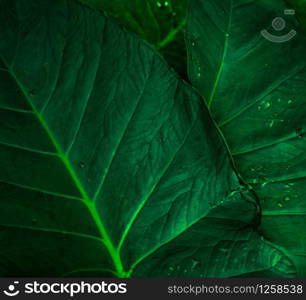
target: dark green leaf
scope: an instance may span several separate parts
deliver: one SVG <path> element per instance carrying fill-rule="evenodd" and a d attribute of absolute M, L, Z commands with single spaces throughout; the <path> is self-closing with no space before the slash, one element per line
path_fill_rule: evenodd
<path fill-rule="evenodd" d="M 270 42 L 261 35 L 261 31 L 265 29 L 275 36 L 285 35 L 292 30 L 297 30 L 298 25 L 294 15 L 285 15 L 284 11 L 287 7 L 283 1 L 276 0 L 270 1 L 256 1 L 226 0 L 222 1 L 204 0 L 194 0 L 191 5 L 188 26 L 189 74 L 192 82 L 206 99 L 212 113 L 227 140 L 237 167 L 246 182 L 254 187 L 262 207 L 262 219 L 261 230 L 268 239 L 286 248 L 298 267 L 300 275 L 305 275 L 306 269 L 305 257 L 306 253 L 306 201 L 305 196 L 306 176 L 306 86 L 306 39 L 300 32 L 289 41 L 281 43 Z M 271 23 L 277 17 L 283 18 L 287 25 L 283 30 L 278 32 L 272 28 Z"/>
<path fill-rule="evenodd" d="M 299 21 L 300 21 L 302 28 L 305 34 L 306 32 L 306 0 L 286 0 L 288 4 L 290 4 L 295 10 L 295 12 Z"/>
<path fill-rule="evenodd" d="M 78 0 L 97 9 L 102 10 L 110 14 L 118 22 L 129 30 L 135 33 L 156 47 L 164 56 L 170 65 L 182 76 L 187 80 L 187 74 L 186 49 L 184 39 L 184 34 L 183 30 L 186 22 L 187 0 L 126 0 Z"/>
<path fill-rule="evenodd" d="M 95 11 L 68 0 L 40 1 L 6 0 L 0 12 L 1 95 L 0 100 L 1 123 L 0 130 L 0 275 L 6 276 L 169 276 L 169 267 L 175 269 L 175 276 L 243 276 L 254 273 L 269 276 L 293 276 L 295 271 L 287 257 L 273 245 L 263 240 L 256 231 L 257 202 L 239 181 L 233 169 L 225 144 L 198 95 L 169 69 L 162 58 L 138 39 L 122 30 L 106 17 Z"/>

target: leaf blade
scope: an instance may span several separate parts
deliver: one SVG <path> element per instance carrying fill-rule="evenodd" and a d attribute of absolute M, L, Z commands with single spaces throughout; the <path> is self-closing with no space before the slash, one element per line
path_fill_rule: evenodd
<path fill-rule="evenodd" d="M 221 50 L 220 45 L 228 39 L 229 44 L 225 62 L 213 102 L 210 109 L 225 137 L 232 153 L 237 168 L 246 183 L 252 185 L 260 200 L 263 212 L 261 230 L 266 237 L 291 251 L 291 257 L 298 260 L 296 264 L 301 275 L 305 273 L 305 264 L 294 255 L 306 251 L 305 232 L 299 232 L 296 228 L 305 224 L 305 204 L 302 185 L 298 178 L 303 176 L 303 165 L 304 157 L 302 151 L 304 147 L 303 133 L 304 123 L 303 119 L 304 113 L 303 109 L 306 71 L 303 56 L 306 44 L 305 39 L 300 32 L 287 43 L 277 44 L 265 39 L 260 34 L 265 27 L 274 34 L 271 22 L 277 16 L 283 17 L 287 23 L 286 32 L 293 28 L 297 30 L 297 21 L 292 17 L 282 15 L 286 7 L 284 1 L 251 1 L 245 3 L 241 1 L 225 1 L 218 6 L 210 1 L 192 1 L 189 19 L 189 30 L 191 34 L 199 36 L 198 45 L 194 45 L 191 37 L 188 42 L 191 81 L 208 100 L 210 93 L 213 88 L 203 81 L 213 82 L 213 77 L 208 74 L 198 77 L 196 68 L 200 66 L 204 75 L 212 66 L 216 72 Z M 221 33 L 207 43 L 205 39 L 216 26 L 220 23 Z M 232 25 L 228 33 L 222 19 L 225 10 L 227 15 L 226 20 L 232 19 Z M 301 241 L 298 245 L 292 242 L 292 235 Z M 203 15 L 211 15 L 210 19 L 203 20 Z M 229 16 L 231 2 L 233 6 L 232 16 Z M 290 212 L 291 216 L 285 217 Z M 207 51 L 203 52 L 203 46 Z"/>
<path fill-rule="evenodd" d="M 14 0 L 1 2 L 0 24 L 8 24 L 0 34 L 1 72 L 9 73 L 8 86 L 12 78 L 19 88 L 13 92 L 28 105 L 13 102 L 15 108 L 29 107 L 41 126 L 37 133 L 38 140 L 42 131 L 56 155 L 52 156 L 21 149 L 13 151 L 0 145 L 1 174 L 9 183 L 1 183 L 1 216 L 0 235 L 1 243 L 0 270 L 3 275 L 26 275 L 59 276 L 70 274 L 109 272 L 120 277 L 131 276 L 134 269 L 164 246 L 176 247 L 173 241 L 184 233 L 189 234 L 191 228 L 212 213 L 217 219 L 234 218 L 248 224 L 247 235 L 251 234 L 258 209 L 256 202 L 237 177 L 224 141 L 197 93 L 168 68 L 165 62 L 151 47 L 129 34 L 100 13 L 69 0 L 56 0 L 51 2 Z M 11 139 L 25 147 L 39 147 L 30 139 L 20 138 L 29 127 L 25 124 L 11 131 Z M 276 252 L 267 244 L 262 248 L 268 253 L 264 265 L 271 269 L 270 257 Z M 0 104 L 11 103 L 11 93 L 3 93 Z M 292 267 L 289 261 L 286 268 L 277 267 L 281 274 L 291 273 Z M 236 263 L 233 268 L 244 274 L 247 270 Z M 8 250 L 16 263 L 9 266 Z M 219 276 L 230 276 L 234 271 L 225 271 Z M 211 237 L 209 230 L 204 228 L 204 237 Z M 281 251 L 277 250 L 278 255 L 288 261 Z M 228 204 L 232 208 L 229 214 L 225 208 Z M 237 226 L 234 230 L 239 235 L 241 227 Z M 241 216 L 238 207 L 246 213 Z M 84 243 L 84 237 L 93 236 Z M 20 251 L 19 247 L 26 247 L 25 251 Z M 223 232 L 228 230 L 225 222 Z"/>

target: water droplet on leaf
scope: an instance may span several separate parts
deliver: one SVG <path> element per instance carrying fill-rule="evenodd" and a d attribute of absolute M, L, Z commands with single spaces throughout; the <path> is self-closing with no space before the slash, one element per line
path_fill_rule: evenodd
<path fill-rule="evenodd" d="M 263 189 L 269 182 L 266 181 L 262 183 L 261 186 Z"/>
<path fill-rule="evenodd" d="M 271 107 L 271 103 L 269 102 L 264 102 L 263 107 L 266 111 L 268 109 Z"/>
<path fill-rule="evenodd" d="M 198 260 L 192 259 L 192 264 L 191 269 L 194 270 L 198 268 L 199 268 L 200 264 L 200 262 Z"/>
<path fill-rule="evenodd" d="M 238 193 L 240 192 L 238 191 L 233 191 L 229 193 L 228 196 L 228 197 L 232 197 Z"/>
<path fill-rule="evenodd" d="M 84 168 L 85 167 L 85 163 L 81 161 L 80 161 L 78 165 L 79 165 L 80 168 Z"/>
<path fill-rule="evenodd" d="M 270 120 L 268 124 L 270 128 L 272 128 L 274 124 L 275 121 L 274 120 Z"/>
<path fill-rule="evenodd" d="M 294 186 L 294 183 L 288 183 L 284 186 L 287 188 L 291 188 L 290 187 Z"/>

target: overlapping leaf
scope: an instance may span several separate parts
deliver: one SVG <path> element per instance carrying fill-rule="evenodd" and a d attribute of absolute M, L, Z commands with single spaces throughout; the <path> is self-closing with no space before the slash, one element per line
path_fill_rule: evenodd
<path fill-rule="evenodd" d="M 156 47 L 174 69 L 187 80 L 187 70 L 186 50 L 184 38 L 184 30 L 186 22 L 187 0 L 163 0 L 159 1 L 155 0 L 111 0 L 79 0 L 83 3 L 108 13 L 119 23 Z"/>
<path fill-rule="evenodd" d="M 304 0 L 286 0 L 288 4 L 292 6 L 295 10 L 295 12 L 300 23 L 305 34 L 306 32 L 306 1 Z"/>
<path fill-rule="evenodd" d="M 306 123 L 306 39 L 300 32 L 295 16 L 286 14 L 287 7 L 284 0 L 263 1 L 227 0 L 223 1 L 201 0 L 194 0 L 191 4 L 188 27 L 189 74 L 193 83 L 206 99 L 211 111 L 227 141 L 239 172 L 247 183 L 253 186 L 260 200 L 262 208 L 262 219 L 261 230 L 269 240 L 285 247 L 294 259 L 300 275 L 305 275 L 306 269 L 306 200 L 305 195 L 306 177 L 306 141 L 305 137 Z M 270 25 L 276 16 L 287 23 L 285 28 Z M 264 38 L 263 30 L 278 38 L 278 42 Z M 287 40 L 288 33 L 296 31 L 296 35 Z"/>
<path fill-rule="evenodd" d="M 0 6 L 0 77 L 0 183 L 0 275 L 5 276 L 214 276 L 220 277 L 253 275 L 261 276 L 294 276 L 295 272 L 290 260 L 277 247 L 263 239 L 256 231 L 258 208 L 253 196 L 237 178 L 225 144 L 198 95 L 172 72 L 161 57 L 140 40 L 121 29 L 105 16 L 71 0 L 3 0 Z"/>

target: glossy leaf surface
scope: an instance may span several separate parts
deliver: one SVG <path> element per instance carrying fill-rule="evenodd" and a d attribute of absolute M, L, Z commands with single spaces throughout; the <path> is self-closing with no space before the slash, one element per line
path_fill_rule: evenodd
<path fill-rule="evenodd" d="M 188 0 L 139 0 L 79 0 L 83 3 L 95 8 L 109 13 L 117 22 L 136 34 L 156 47 L 174 69 L 187 80 L 187 72 L 186 49 L 184 39 L 184 30 L 186 23 L 187 4 Z"/>
<path fill-rule="evenodd" d="M 214 118 L 226 138 L 237 168 L 245 182 L 253 186 L 260 201 L 262 211 L 261 230 L 266 238 L 286 248 L 294 259 L 300 275 L 306 275 L 306 230 L 306 200 L 305 195 L 306 177 L 306 132 L 306 41 L 305 36 L 298 31 L 299 27 L 294 15 L 285 14 L 287 7 L 284 1 L 263 1 L 227 0 L 223 1 L 201 0 L 193 0 L 191 4 L 188 27 L 189 74 L 192 82 L 205 98 Z M 293 29 L 296 33 L 288 40 Z M 269 34 L 268 39 L 261 34 Z"/>
<path fill-rule="evenodd" d="M 169 267 L 178 276 L 212 276 L 223 277 L 256 274 L 260 276 L 294 276 L 295 270 L 283 251 L 261 238 L 256 231 L 258 206 L 252 195 L 239 180 L 234 170 L 225 144 L 200 97 L 192 88 L 181 81 L 160 56 L 145 43 L 116 25 L 107 17 L 74 1 L 64 0 L 45 1 L 37 0 L 6 0 L 0 2 L 0 77 L 0 167 L 0 276 L 170 276 Z M 206 260 L 210 254 L 216 261 Z M 162 265 L 155 265 L 160 260 L 164 261 Z"/>

